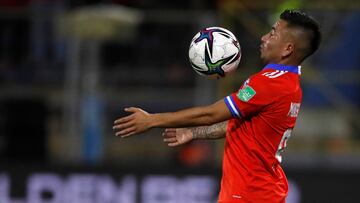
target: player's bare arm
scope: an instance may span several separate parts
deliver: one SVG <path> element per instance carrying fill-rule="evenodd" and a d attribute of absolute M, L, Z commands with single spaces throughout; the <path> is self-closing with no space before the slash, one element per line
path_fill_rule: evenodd
<path fill-rule="evenodd" d="M 126 137 L 132 135 L 141 133 L 146 131 L 152 128 L 160 127 L 171 128 L 186 127 L 199 126 L 211 125 L 217 123 L 228 120 L 232 117 L 230 112 L 226 104 L 223 100 L 221 100 L 209 106 L 191 108 L 175 112 L 163 113 L 150 114 L 143 110 L 139 108 L 130 107 L 124 110 L 132 114 L 118 119 L 114 123 L 113 129 L 115 130 L 115 135 L 117 136 Z"/>
<path fill-rule="evenodd" d="M 170 128 L 166 129 L 163 133 L 164 140 L 163 141 L 169 145 L 167 146 L 173 147 L 187 143 L 195 139 L 215 139 L 224 138 L 226 134 L 227 122 L 228 121 L 224 121 L 224 122 L 217 123 L 210 126 L 203 126 L 188 128 Z"/>
<path fill-rule="evenodd" d="M 224 122 L 217 123 L 210 126 L 203 126 L 190 128 L 191 131 L 193 135 L 193 139 L 215 139 L 224 138 L 226 134 L 227 125 L 228 121 L 222 121 Z"/>

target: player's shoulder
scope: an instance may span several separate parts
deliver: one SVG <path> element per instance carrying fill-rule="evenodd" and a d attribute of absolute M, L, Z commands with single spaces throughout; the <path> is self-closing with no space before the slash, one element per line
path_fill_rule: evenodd
<path fill-rule="evenodd" d="M 289 79 L 289 75 L 290 77 L 294 74 L 285 70 L 266 69 L 264 69 L 255 74 L 253 76 L 261 80 L 264 80 L 276 82 L 286 79 Z"/>
<path fill-rule="evenodd" d="M 270 92 L 276 91 L 278 93 L 276 94 L 282 93 L 286 94 L 294 90 L 294 88 L 296 89 L 299 85 L 299 79 L 297 75 L 286 71 L 276 70 L 266 69 L 268 70 L 263 70 L 253 75 L 249 78 L 248 84 L 257 88 L 259 91 Z"/>

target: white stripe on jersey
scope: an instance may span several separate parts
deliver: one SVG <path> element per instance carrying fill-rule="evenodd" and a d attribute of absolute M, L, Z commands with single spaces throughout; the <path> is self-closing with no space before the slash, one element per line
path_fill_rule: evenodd
<path fill-rule="evenodd" d="M 232 111 L 236 114 L 236 116 L 240 118 L 240 117 L 239 113 L 234 104 L 233 101 L 232 101 L 230 96 L 227 96 L 226 98 L 231 107 Z"/>
<path fill-rule="evenodd" d="M 281 71 L 277 70 L 273 72 L 266 72 L 261 75 L 268 77 L 269 78 L 275 78 L 280 76 L 288 72 L 289 71 Z"/>
<path fill-rule="evenodd" d="M 280 72 L 281 71 L 277 70 L 273 72 L 266 72 L 261 75 L 263 75 L 268 77 L 276 74 Z"/>
<path fill-rule="evenodd" d="M 275 78 L 280 76 L 288 72 L 289 71 L 279 71 L 281 72 L 274 75 L 268 76 L 268 78 Z"/>

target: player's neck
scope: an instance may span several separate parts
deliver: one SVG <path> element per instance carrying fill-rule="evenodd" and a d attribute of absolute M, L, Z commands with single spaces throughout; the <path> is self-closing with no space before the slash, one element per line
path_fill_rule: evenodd
<path fill-rule="evenodd" d="M 293 66 L 299 66 L 301 63 L 298 61 L 291 58 L 285 58 L 283 59 L 278 60 L 280 61 L 272 62 L 272 63 L 284 65 Z"/>

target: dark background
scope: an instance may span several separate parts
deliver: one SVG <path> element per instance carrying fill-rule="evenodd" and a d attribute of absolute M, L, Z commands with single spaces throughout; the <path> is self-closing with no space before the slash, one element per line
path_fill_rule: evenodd
<path fill-rule="evenodd" d="M 206 175 L 214 178 L 218 187 L 223 149 L 223 140 L 193 142 L 177 148 L 169 148 L 162 143 L 161 129 L 155 129 L 145 134 L 125 139 L 115 137 L 111 126 L 115 119 L 125 114 L 122 109 L 129 106 L 138 106 L 150 112 L 173 111 L 192 106 L 210 104 L 237 90 L 247 77 L 261 69 L 263 65 L 259 58 L 260 37 L 267 33 L 284 8 L 299 8 L 314 16 L 322 25 L 323 41 L 318 52 L 302 64 L 303 101 L 298 121 L 284 155 L 283 165 L 289 178 L 298 187 L 299 197 L 287 202 L 354 202 L 358 199 L 357 186 L 360 179 L 360 121 L 359 117 L 360 45 L 360 2 L 350 0 L 342 1 L 261 1 L 213 0 L 173 1 L 155 0 L 83 0 L 79 1 L 53 0 L 0 0 L 0 203 L 10 196 L 13 201 L 30 196 L 26 192 L 28 178 L 37 172 L 57 174 L 66 182 L 71 174 L 106 174 L 115 178 L 132 174 L 140 179 L 152 174 L 169 175 L 184 180 L 194 174 Z M 220 26 L 231 30 L 237 37 L 242 49 L 242 58 L 236 74 L 221 80 L 213 80 L 197 75 L 189 66 L 187 53 L 191 38 L 201 29 L 210 26 Z M 44 196 L 50 202 L 55 202 L 49 190 Z M 214 189 L 212 202 L 216 200 L 217 189 Z M 141 202 L 140 188 L 137 201 Z"/>

